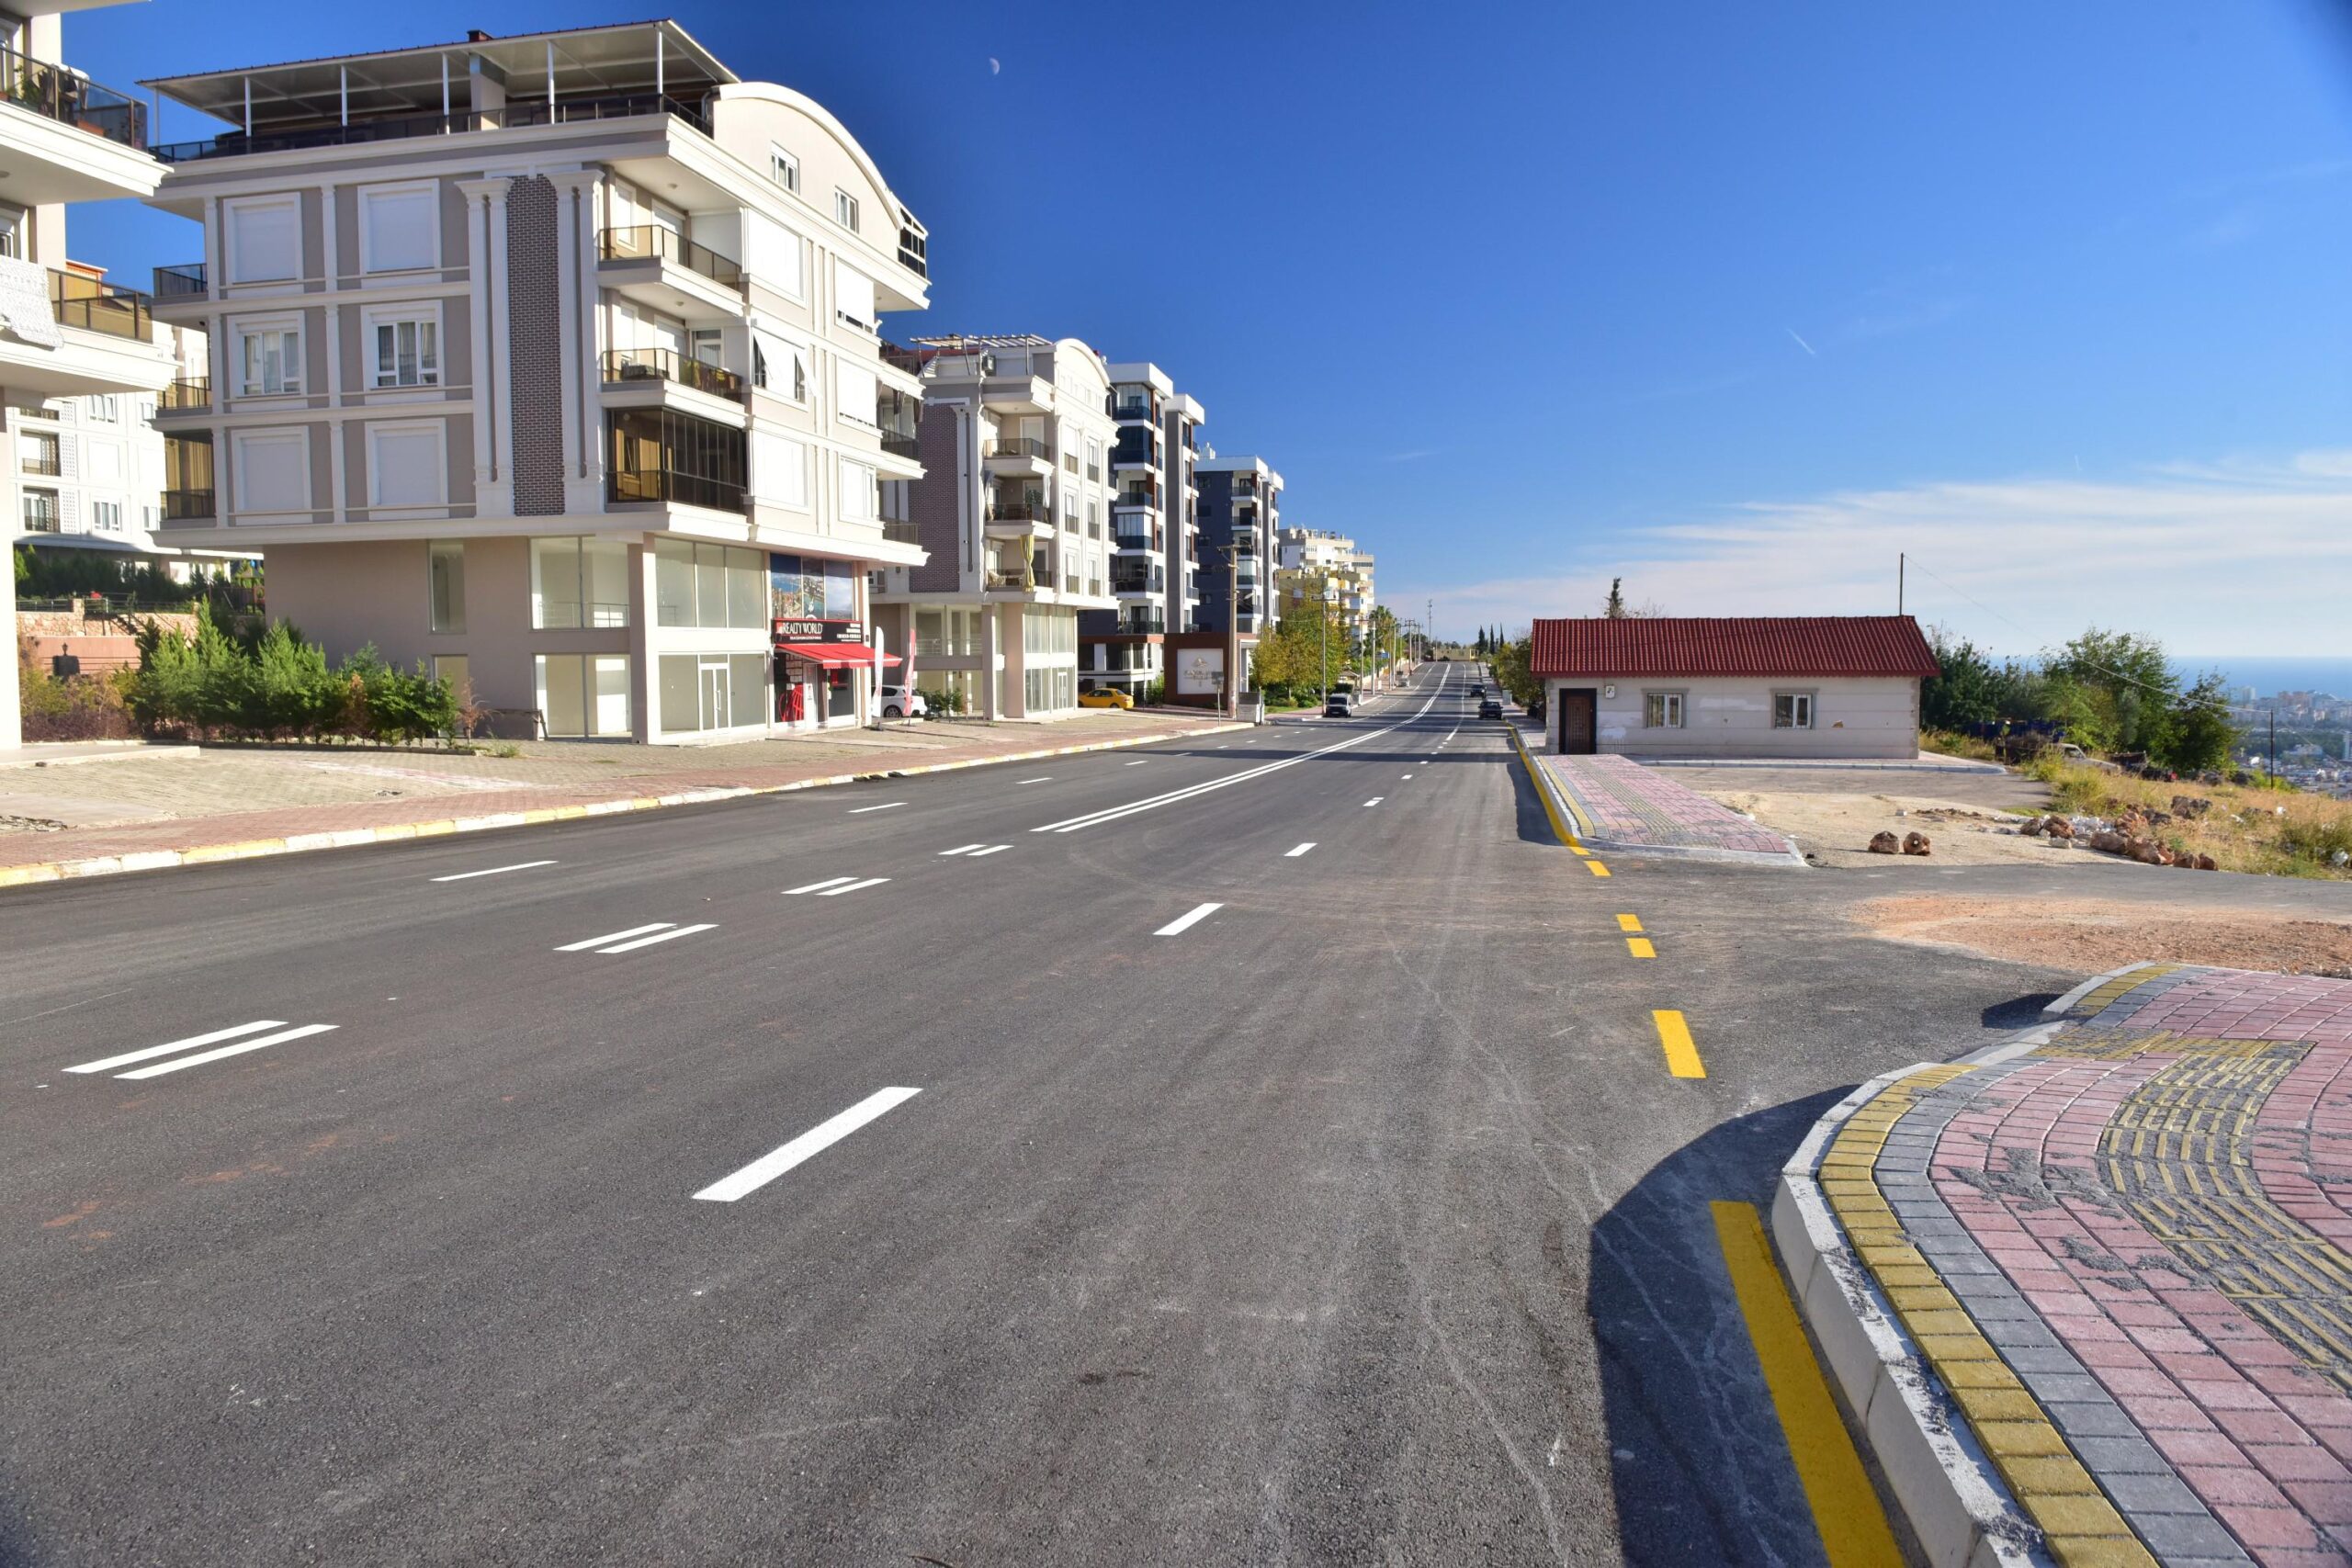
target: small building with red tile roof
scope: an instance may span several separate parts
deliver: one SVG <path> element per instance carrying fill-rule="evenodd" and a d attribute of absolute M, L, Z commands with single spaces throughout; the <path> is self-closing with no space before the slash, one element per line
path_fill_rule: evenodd
<path fill-rule="evenodd" d="M 1938 662 L 1914 618 L 1905 616 L 1540 618 L 1533 624 L 1532 672 L 1545 687 L 1549 744 L 1556 751 L 1700 758 L 1914 759 L 1918 754 L 1919 682 L 1939 672 Z"/>

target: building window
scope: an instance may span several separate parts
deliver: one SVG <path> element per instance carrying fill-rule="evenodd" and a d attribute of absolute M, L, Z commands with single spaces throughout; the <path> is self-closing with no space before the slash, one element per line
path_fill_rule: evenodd
<path fill-rule="evenodd" d="M 62 438 L 55 433 L 28 431 L 19 435 L 20 469 L 23 473 L 52 477 L 62 475 Z"/>
<path fill-rule="evenodd" d="M 310 468 L 311 442 L 308 429 L 237 430 L 231 432 L 236 510 L 239 513 L 285 513 L 311 512 L 313 504 Z"/>
<path fill-rule="evenodd" d="M 437 182 L 423 181 L 399 185 L 365 187 L 358 192 L 362 268 L 368 273 L 425 271 L 439 265 L 439 197 Z"/>
<path fill-rule="evenodd" d="M 650 502 L 680 504 L 741 513 L 746 505 L 747 433 L 673 411 L 645 409 L 613 412 L 608 417 L 611 454 L 608 473 L 608 499 L 618 502 Z"/>
<path fill-rule="evenodd" d="M 782 149 L 772 145 L 770 152 L 770 175 L 775 182 L 788 191 L 797 194 L 800 188 L 800 168 L 797 157 Z"/>
<path fill-rule="evenodd" d="M 27 215 L 25 209 L 7 203 L 0 203 L 0 256 L 21 259 L 25 256 L 25 232 Z"/>
<path fill-rule="evenodd" d="M 762 502 L 804 512 L 809 507 L 808 446 L 803 443 L 766 430 L 754 430 L 751 440 L 752 477 L 754 492 Z"/>
<path fill-rule="evenodd" d="M 429 630 L 435 633 L 463 633 L 465 629 L 465 570 L 463 541 L 434 541 L 428 544 L 429 610 Z"/>
<path fill-rule="evenodd" d="M 660 723 L 665 734 L 763 726 L 769 716 L 768 684 L 773 658 L 765 653 L 723 655 L 663 655 L 659 659 Z"/>
<path fill-rule="evenodd" d="M 631 732 L 630 691 L 630 660 L 628 655 L 537 655 L 535 668 L 537 704 L 546 734 L 551 738 L 594 738 L 628 737 Z"/>
<path fill-rule="evenodd" d="M 57 494 L 53 491 L 27 490 L 22 492 L 22 508 L 23 526 L 27 532 L 42 533 L 55 533 L 59 531 L 59 506 Z"/>
<path fill-rule="evenodd" d="M 292 280 L 300 276 L 300 198 L 291 194 L 232 198 L 222 202 L 227 281 L 232 284 Z"/>
<path fill-rule="evenodd" d="M 758 550 L 664 537 L 655 541 L 657 625 L 663 626 L 764 630 L 768 625 L 769 571 L 765 555 Z M 664 716 L 664 728 L 673 728 Z"/>
<path fill-rule="evenodd" d="M 836 319 L 866 333 L 875 333 L 879 329 L 874 281 L 865 274 L 837 259 L 834 266 Z"/>
<path fill-rule="evenodd" d="M 1815 698 L 1812 693 L 1775 693 L 1773 698 L 1773 728 L 1810 729 L 1814 727 Z"/>
<path fill-rule="evenodd" d="M 239 344 L 238 357 L 241 367 L 240 394 L 245 396 L 300 394 L 303 389 L 302 337 L 299 317 L 266 322 L 239 322 L 234 329 Z"/>
<path fill-rule="evenodd" d="M 424 309 L 368 313 L 372 345 L 371 386 L 377 389 L 439 386 L 441 375 L 438 353 L 439 321 L 436 310 Z"/>
<path fill-rule="evenodd" d="M 120 533 L 122 526 L 121 503 L 117 502 L 100 501 L 93 502 L 92 513 L 93 527 L 99 532 Z"/>
<path fill-rule="evenodd" d="M 371 423 L 367 427 L 369 506 L 376 508 L 439 507 L 447 504 L 446 423 L 441 419 L 397 423 Z"/>
<path fill-rule="evenodd" d="M 837 189 L 835 205 L 836 220 L 840 224 L 854 232 L 859 230 L 860 209 L 858 199 L 842 190 Z"/>
<path fill-rule="evenodd" d="M 630 625 L 628 546 L 624 541 L 593 536 L 535 538 L 531 542 L 532 625 L 535 629 L 619 629 Z"/>
<path fill-rule="evenodd" d="M 87 409 L 89 416 L 94 422 L 111 423 L 119 423 L 119 405 L 117 394 L 95 394 L 88 399 Z"/>
<path fill-rule="evenodd" d="M 1684 727 L 1684 694 L 1678 692 L 1652 692 L 1645 694 L 1645 728 L 1679 728 Z"/>

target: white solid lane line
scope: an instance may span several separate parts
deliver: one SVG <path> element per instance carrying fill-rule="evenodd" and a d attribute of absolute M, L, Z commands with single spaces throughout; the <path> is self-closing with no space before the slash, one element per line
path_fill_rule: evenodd
<path fill-rule="evenodd" d="M 1407 780 L 1410 780 L 1414 775 L 1410 773 L 1402 775 L 1402 779 Z"/>
<path fill-rule="evenodd" d="M 135 1080 L 145 1079 L 294 1040 L 331 1032 L 339 1027 L 332 1024 L 313 1024 L 288 1029 L 280 1032 L 218 1047 L 212 1050 L 116 1075 L 119 1078 Z"/>
<path fill-rule="evenodd" d="M 653 922 L 558 947 L 553 950 L 560 953 L 577 952 L 601 947 L 607 943 L 621 941 L 649 932 L 671 929 L 672 922 Z"/>
<path fill-rule="evenodd" d="M 1011 848 L 1011 845 L 1000 844 L 980 849 L 975 852 L 971 858 L 978 858 L 1002 852 Z"/>
<path fill-rule="evenodd" d="M 729 1176 L 693 1194 L 695 1201 L 731 1202 L 744 1197 L 921 1092 L 917 1088 L 895 1087 L 880 1090 Z"/>
<path fill-rule="evenodd" d="M 1046 775 L 1017 781 L 1021 784 L 1028 784 L 1044 782 L 1050 782 L 1052 775 Z"/>
<path fill-rule="evenodd" d="M 1363 803 L 1366 807 L 1375 807 L 1380 804 L 1385 797 L 1374 797 Z"/>
<path fill-rule="evenodd" d="M 674 928 L 612 946 L 596 949 L 600 955 L 618 954 L 717 928 L 714 923 L 696 923 Z"/>
<path fill-rule="evenodd" d="M 949 849 L 939 852 L 941 857 L 966 855 L 983 847 L 978 842 Z"/>
<path fill-rule="evenodd" d="M 431 878 L 433 883 L 447 883 L 556 864 L 558 861 L 548 859 L 513 864 Z"/>
<path fill-rule="evenodd" d="M 783 890 L 783 896 L 797 896 L 815 893 L 854 881 L 854 877 L 844 875 L 833 877 L 791 889 Z"/>
<path fill-rule="evenodd" d="M 1123 763 L 1126 766 L 1143 765 L 1148 759 L 1137 759 Z"/>
<path fill-rule="evenodd" d="M 69 1067 L 65 1071 L 80 1074 L 93 1074 L 185 1050 L 193 1049 L 264 1031 L 284 1027 L 285 1021 L 263 1020 Z"/>
<path fill-rule="evenodd" d="M 1287 852 L 1284 858 L 1295 858 L 1303 856 L 1309 852 L 1317 845 L 1313 840 L 1299 845 Z"/>
<path fill-rule="evenodd" d="M 1172 936 L 1182 932 L 1223 906 L 1219 903 L 1212 902 L 1203 904 L 1154 932 L 1157 936 Z"/>
<path fill-rule="evenodd" d="M 844 885 L 827 888 L 816 895 L 821 897 L 834 897 L 851 893 L 885 883 L 891 879 L 885 877 L 877 877 L 850 881 Z"/>
<path fill-rule="evenodd" d="M 849 814 L 863 814 L 901 807 L 909 803 L 902 801 L 864 807 L 851 809 Z"/>

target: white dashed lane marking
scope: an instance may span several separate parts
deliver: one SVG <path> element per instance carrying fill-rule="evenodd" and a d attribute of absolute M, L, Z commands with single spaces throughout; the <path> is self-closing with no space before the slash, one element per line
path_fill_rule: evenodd
<path fill-rule="evenodd" d="M 1154 932 L 1157 936 L 1172 936 L 1182 933 L 1223 906 L 1219 903 L 1212 902 L 1203 904 Z"/>

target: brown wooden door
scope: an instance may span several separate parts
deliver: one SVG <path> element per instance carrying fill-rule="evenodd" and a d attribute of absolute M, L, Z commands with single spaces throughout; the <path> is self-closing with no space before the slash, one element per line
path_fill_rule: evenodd
<path fill-rule="evenodd" d="M 1560 690 L 1557 694 L 1558 707 L 1557 750 L 1565 754 L 1593 754 L 1596 750 L 1596 693 L 1590 689 Z"/>

